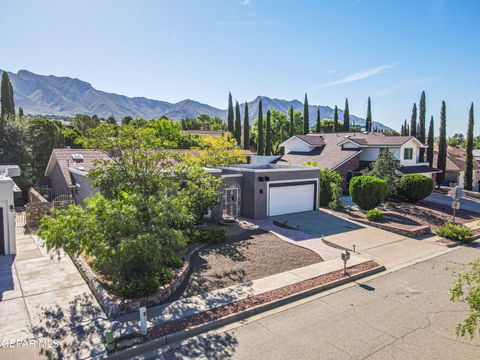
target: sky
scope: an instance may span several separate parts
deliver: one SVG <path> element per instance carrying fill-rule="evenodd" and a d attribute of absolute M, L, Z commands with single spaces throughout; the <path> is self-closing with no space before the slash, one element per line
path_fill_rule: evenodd
<path fill-rule="evenodd" d="M 132 96 L 140 96 L 173 102 L 188 98 L 226 109 L 228 90 L 240 102 L 253 100 L 257 95 L 290 100 L 303 98 L 308 92 L 309 103 L 343 107 L 348 96 L 351 113 L 365 118 L 367 99 L 371 95 L 373 119 L 398 130 L 406 117 L 409 122 L 413 103 L 419 101 L 422 89 L 426 91 L 428 120 L 433 114 L 437 135 L 441 101 L 445 99 L 447 106 L 447 133 L 466 132 L 469 106 L 473 101 L 478 113 L 480 102 L 480 1 L 476 0 L 175 0 L 88 0 L 76 1 L 54 0 L 2 0 L 0 27 L 0 68 L 15 72 L 24 69 L 40 74 L 75 77 L 91 83 L 96 89 Z M 480 133 L 480 121 L 476 120 L 475 135 Z"/>

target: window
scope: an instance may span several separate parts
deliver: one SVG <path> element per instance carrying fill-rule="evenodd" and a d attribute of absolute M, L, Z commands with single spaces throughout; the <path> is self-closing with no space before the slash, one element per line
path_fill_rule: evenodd
<path fill-rule="evenodd" d="M 404 151 L 404 160 L 412 160 L 413 156 L 413 148 L 405 148 Z"/>

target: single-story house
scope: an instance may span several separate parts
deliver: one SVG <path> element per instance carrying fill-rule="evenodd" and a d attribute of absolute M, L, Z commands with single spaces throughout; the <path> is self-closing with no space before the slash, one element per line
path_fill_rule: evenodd
<path fill-rule="evenodd" d="M 11 255 L 16 254 L 15 207 L 14 202 L 15 193 L 21 193 L 20 189 L 17 186 L 12 178 L 20 176 L 20 170 L 18 166 L 10 165 L 0 165 L 0 255 Z"/>
<path fill-rule="evenodd" d="M 342 184 L 344 190 L 348 188 L 350 179 L 359 173 L 377 159 L 382 149 L 389 149 L 400 162 L 399 175 L 417 173 L 432 176 L 440 171 L 430 166 L 427 162 L 419 162 L 420 149 L 424 149 L 426 154 L 426 146 L 412 136 L 388 136 L 380 132 L 362 132 L 360 133 L 333 133 L 298 135 L 292 136 L 281 144 L 284 154 L 272 162 L 277 164 L 302 165 L 315 163 L 317 167 L 338 171 L 344 180 Z"/>
<path fill-rule="evenodd" d="M 464 186 L 464 179 L 466 160 L 466 149 L 448 146 L 447 149 L 446 165 L 445 178 L 444 183 L 448 186 L 454 186 L 459 185 L 462 189 Z M 480 191 L 480 166 L 476 157 L 474 155 L 473 162 L 473 191 Z M 434 160 L 433 164 L 437 164 L 438 160 L 438 148 L 434 148 Z"/>

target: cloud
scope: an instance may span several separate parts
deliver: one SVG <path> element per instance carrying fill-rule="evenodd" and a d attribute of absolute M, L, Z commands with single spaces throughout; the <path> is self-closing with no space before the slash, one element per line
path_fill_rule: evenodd
<path fill-rule="evenodd" d="M 321 84 L 316 87 L 317 88 L 329 87 L 354 82 L 374 76 L 380 74 L 393 67 L 397 64 L 387 64 L 381 66 L 354 73 L 338 80 Z"/>
<path fill-rule="evenodd" d="M 251 4 L 251 0 L 240 0 L 240 5 L 245 6 L 246 6 Z"/>

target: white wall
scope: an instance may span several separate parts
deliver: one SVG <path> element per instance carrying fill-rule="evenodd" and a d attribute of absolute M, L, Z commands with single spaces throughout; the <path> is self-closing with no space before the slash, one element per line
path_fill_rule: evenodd
<path fill-rule="evenodd" d="M 411 140 L 401 146 L 400 151 L 400 161 L 402 166 L 409 166 L 416 165 L 418 161 L 419 151 L 420 147 L 413 139 Z M 411 160 L 404 159 L 404 149 L 406 148 L 411 148 L 413 149 L 413 153 L 412 158 Z"/>
<path fill-rule="evenodd" d="M 4 229 L 4 239 L 6 240 L 5 249 L 6 254 L 16 254 L 15 224 L 14 196 L 14 183 L 12 179 L 8 177 L 0 177 L 0 205 L 3 209 Z M 11 207 L 13 210 L 12 212 Z"/>
<path fill-rule="evenodd" d="M 293 137 L 284 142 L 285 155 L 293 151 L 304 152 L 308 152 L 312 150 L 313 148 L 303 141 L 295 137 Z"/>

